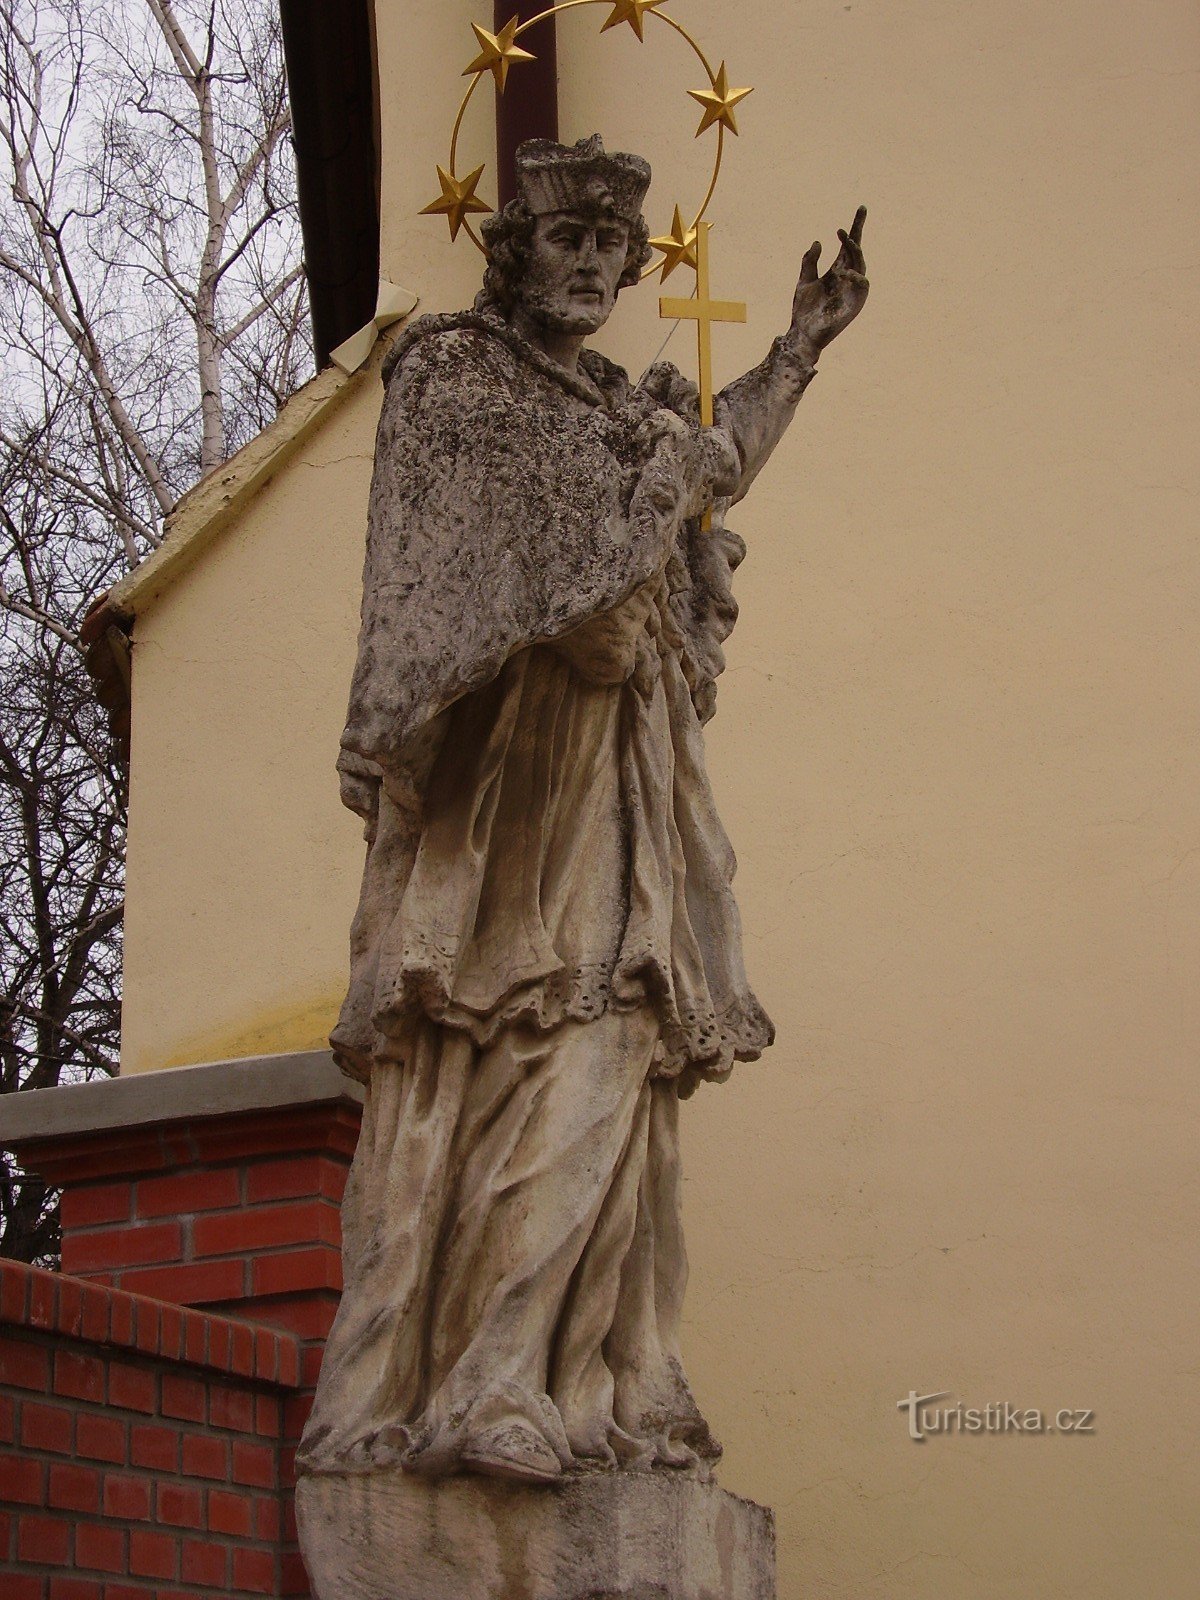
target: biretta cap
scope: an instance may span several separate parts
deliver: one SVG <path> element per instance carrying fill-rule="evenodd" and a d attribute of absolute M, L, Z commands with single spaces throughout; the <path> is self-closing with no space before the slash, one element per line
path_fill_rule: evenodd
<path fill-rule="evenodd" d="M 517 193 L 535 215 L 563 211 L 588 215 L 609 214 L 631 224 L 638 219 L 651 176 L 649 164 L 638 156 L 622 153 L 606 154 L 599 134 L 567 146 L 548 140 L 530 140 L 518 146 L 515 155 Z"/>

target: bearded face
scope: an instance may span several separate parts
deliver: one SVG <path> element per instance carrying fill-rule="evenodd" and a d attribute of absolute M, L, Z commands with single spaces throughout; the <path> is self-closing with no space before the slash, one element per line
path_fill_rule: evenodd
<path fill-rule="evenodd" d="M 629 225 L 614 216 L 590 216 L 568 212 L 553 212 L 537 216 L 517 296 L 530 317 L 556 333 L 587 335 L 597 332 L 606 322 L 614 307 L 619 283 L 628 261 Z"/>

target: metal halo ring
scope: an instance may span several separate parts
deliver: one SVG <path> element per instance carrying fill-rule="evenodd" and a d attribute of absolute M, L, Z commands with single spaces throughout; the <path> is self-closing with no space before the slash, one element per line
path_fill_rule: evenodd
<path fill-rule="evenodd" d="M 486 66 L 479 68 L 473 76 L 460 104 L 451 133 L 448 171 L 451 178 L 457 178 L 456 163 L 458 139 L 465 113 L 479 82 L 491 69 Z M 716 88 L 717 78 L 704 51 L 686 27 L 671 16 L 654 9 L 646 11 L 645 15 L 663 22 L 676 31 L 690 47 L 700 62 L 712 88 Z M 559 0 L 552 5 L 520 24 L 513 34 L 514 41 L 529 29 L 563 12 L 592 4 L 611 4 L 613 0 Z M 718 121 L 716 151 L 710 180 L 701 205 L 688 227 L 694 231 L 703 218 L 713 198 L 722 162 L 725 126 Z M 467 216 L 463 216 L 461 225 L 477 249 L 487 258 L 489 252 Z M 662 261 L 650 264 L 641 271 L 641 279 L 651 276 L 665 264 L 665 257 Z"/>

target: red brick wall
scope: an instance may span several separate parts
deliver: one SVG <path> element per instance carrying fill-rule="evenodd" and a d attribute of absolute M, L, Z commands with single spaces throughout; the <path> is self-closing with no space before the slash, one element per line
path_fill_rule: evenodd
<path fill-rule="evenodd" d="M 22 1165 L 62 1188 L 62 1270 L 81 1278 L 187 1306 L 203 1306 L 288 1329 L 307 1339 L 324 1340 L 335 1312 L 341 1288 L 339 1205 L 357 1138 L 359 1115 L 357 1107 L 324 1104 L 289 1108 L 27 1143 L 17 1149 Z"/>
<path fill-rule="evenodd" d="M 0 1260 L 0 1594 L 7 1600 L 128 1600 L 138 1597 L 307 1595 L 307 1582 L 296 1550 L 291 1495 L 294 1442 L 308 1402 L 301 1386 L 316 1364 L 291 1334 Z"/>

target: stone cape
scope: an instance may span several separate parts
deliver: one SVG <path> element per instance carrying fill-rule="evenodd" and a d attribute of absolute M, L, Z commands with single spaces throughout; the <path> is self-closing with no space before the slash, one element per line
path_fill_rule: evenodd
<path fill-rule="evenodd" d="M 711 681 L 722 665 L 718 647 L 736 618 L 729 575 L 745 551 L 735 534 L 700 537 L 696 510 L 663 502 L 660 473 L 644 457 L 638 435 L 660 406 L 696 414 L 695 390 L 668 364 L 659 364 L 636 389 L 622 370 L 594 351 L 583 352 L 579 377 L 568 374 L 491 313 L 466 312 L 419 318 L 391 350 L 383 371 L 387 393 L 378 433 L 369 518 L 359 650 L 343 740 L 343 770 L 381 769 L 398 788 L 422 762 L 422 737 L 447 705 L 491 680 L 514 649 L 555 638 L 624 600 L 659 571 L 674 546 L 673 603 L 692 645 L 691 676 L 711 715 Z M 544 403 L 546 386 L 580 402 L 574 409 Z M 694 429 L 694 453 L 703 454 L 704 440 Z"/>
<path fill-rule="evenodd" d="M 634 388 L 623 371 L 595 352 L 583 352 L 579 377 L 565 373 L 492 314 L 463 313 L 420 319 L 389 356 L 370 511 L 360 643 L 340 764 L 343 774 L 366 780 L 372 853 L 354 932 L 351 988 L 332 1042 L 343 1069 L 365 1082 L 379 1053 L 381 1014 L 388 1033 L 420 1014 L 471 1029 L 481 1045 L 515 1014 L 497 1005 L 501 990 L 464 1008 L 453 1005 L 459 949 L 483 872 L 458 888 L 462 915 L 455 914 L 444 876 L 418 913 L 419 882 L 411 885 L 407 940 L 424 948 L 396 950 L 396 894 L 414 867 L 431 767 L 448 743 L 484 744 L 494 735 L 517 698 L 506 690 L 529 647 L 584 634 L 589 621 L 618 609 L 635 590 L 657 593 L 633 677 L 647 700 L 650 680 L 667 664 L 666 692 L 679 704 L 644 742 L 675 747 L 674 768 L 694 772 L 685 809 L 698 823 L 689 893 L 714 905 L 711 999 L 699 950 L 684 963 L 698 969 L 679 1005 L 667 1000 L 660 1008 L 677 1066 L 705 1062 L 704 1076 L 723 1076 L 734 1056 L 752 1060 L 770 1040 L 770 1026 L 740 971 L 740 932 L 730 890 L 734 861 L 707 789 L 699 727 L 713 712 L 723 643 L 737 616 L 730 576 L 745 552 L 739 537 L 720 526 L 706 531 L 645 442 L 647 423 L 667 412 L 680 418 L 675 444 L 698 483 L 709 439 L 697 426 L 696 390 L 666 362 Z M 547 978 L 546 1004 L 521 1003 L 543 1029 L 568 1014 L 584 1019 L 605 1009 L 615 968 L 647 968 L 649 985 L 664 997 L 673 990 L 668 934 L 630 931 L 623 963 L 614 942 L 555 975 L 551 950 L 529 948 L 516 927 L 510 945 L 526 947 L 525 975 Z M 491 779 L 464 763 L 443 785 L 482 786 Z M 534 651 L 526 698 L 543 688 L 545 652 Z M 478 853 L 477 823 L 457 841 L 463 860 Z M 594 803 L 580 790 L 568 797 L 551 772 L 558 805 Z M 591 907 L 594 922 L 617 919 L 617 909 Z M 734 954 L 734 968 L 718 976 L 722 951 Z M 529 891 L 540 869 L 531 861 L 524 885 Z M 614 863 L 609 877 L 627 877 L 627 866 Z M 669 798 L 651 809 L 677 810 Z M 514 962 L 510 988 L 522 982 Z"/>

